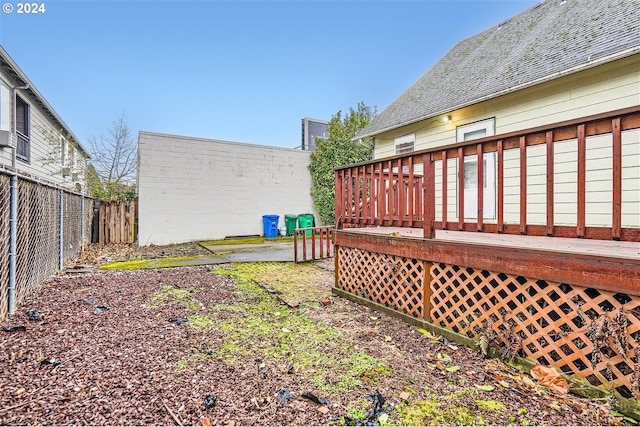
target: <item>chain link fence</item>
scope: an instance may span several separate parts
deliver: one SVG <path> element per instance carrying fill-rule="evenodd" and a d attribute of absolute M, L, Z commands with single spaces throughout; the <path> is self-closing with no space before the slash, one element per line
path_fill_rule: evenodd
<path fill-rule="evenodd" d="M 18 198 L 17 215 L 16 267 L 15 278 L 16 288 L 15 297 L 17 306 L 35 292 L 40 284 L 60 270 L 63 264 L 80 253 L 84 243 L 91 241 L 91 223 L 93 215 L 92 200 L 56 187 L 19 177 L 17 188 Z M 0 321 L 5 319 L 10 310 L 8 293 L 9 283 L 10 177 L 0 173 Z"/>

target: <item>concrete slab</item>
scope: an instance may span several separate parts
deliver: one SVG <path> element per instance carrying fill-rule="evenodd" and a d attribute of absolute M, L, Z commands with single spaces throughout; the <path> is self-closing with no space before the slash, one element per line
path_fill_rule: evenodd
<path fill-rule="evenodd" d="M 275 242 L 273 243 L 247 244 L 243 245 L 221 245 L 205 246 L 207 249 L 226 260 L 226 262 L 294 262 L 293 242 Z"/>

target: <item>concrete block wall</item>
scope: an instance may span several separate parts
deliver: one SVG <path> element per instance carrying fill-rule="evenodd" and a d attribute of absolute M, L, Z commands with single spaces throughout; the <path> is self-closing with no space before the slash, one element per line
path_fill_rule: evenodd
<path fill-rule="evenodd" d="M 199 240 L 220 239 L 230 236 L 263 235 L 262 215 L 279 215 L 279 227 L 285 227 L 284 214 L 313 213 L 317 217 L 310 194 L 311 180 L 308 168 L 310 161 L 310 152 L 276 147 L 146 132 L 140 132 L 138 140 L 139 161 L 138 168 L 139 211 L 138 242 L 140 246 L 180 243 Z"/>

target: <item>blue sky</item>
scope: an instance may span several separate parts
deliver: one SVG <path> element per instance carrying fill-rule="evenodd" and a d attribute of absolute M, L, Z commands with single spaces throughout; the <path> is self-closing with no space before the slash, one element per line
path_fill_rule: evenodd
<path fill-rule="evenodd" d="M 90 138 L 107 132 L 112 122 L 123 113 L 136 138 L 139 130 L 293 148 L 300 145 L 302 117 L 327 120 L 336 113 L 356 106 L 361 101 L 382 111 L 457 43 L 539 3 L 525 0 L 480 1 L 234 1 L 44 1 L 44 14 L 17 14 L 18 1 L 0 0 L 13 6 L 13 13 L 0 13 L 0 43 L 86 147 Z"/>

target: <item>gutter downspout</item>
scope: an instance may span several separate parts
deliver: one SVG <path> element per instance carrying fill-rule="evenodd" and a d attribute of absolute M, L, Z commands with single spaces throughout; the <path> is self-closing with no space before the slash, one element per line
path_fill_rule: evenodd
<path fill-rule="evenodd" d="M 64 193 L 61 188 L 59 191 L 59 251 L 59 270 L 62 271 L 64 264 L 64 203 Z"/>
<path fill-rule="evenodd" d="M 17 168 L 17 115 L 16 100 L 17 90 L 25 90 L 29 88 L 28 83 L 23 86 L 16 86 L 11 89 L 11 97 L 13 104 L 13 113 L 12 136 L 14 143 L 12 149 L 12 173 L 10 183 L 10 213 L 9 260 L 8 313 L 11 317 L 15 312 L 16 304 L 16 273 L 17 241 L 17 222 L 18 198 L 17 183 L 18 179 Z"/>

